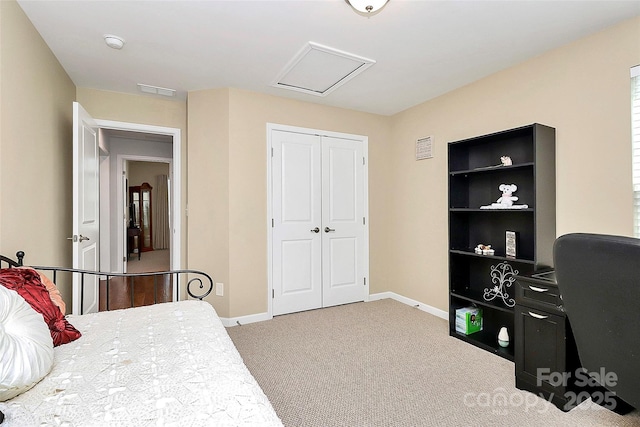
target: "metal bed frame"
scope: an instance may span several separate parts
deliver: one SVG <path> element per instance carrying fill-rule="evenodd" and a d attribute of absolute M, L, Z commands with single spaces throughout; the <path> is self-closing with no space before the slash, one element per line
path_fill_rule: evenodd
<path fill-rule="evenodd" d="M 168 276 L 171 281 L 175 280 L 179 283 L 181 278 L 187 278 L 186 290 L 189 296 L 196 299 L 201 300 L 210 294 L 213 289 L 213 279 L 208 274 L 201 271 L 188 269 L 146 273 L 118 273 L 102 272 L 61 267 L 35 266 L 26 266 L 35 270 L 52 272 L 52 282 L 57 285 L 58 272 L 62 272 L 80 275 L 80 287 L 81 291 L 80 300 L 84 302 L 84 285 L 86 276 L 98 276 L 98 280 L 106 280 L 106 299 L 105 310 L 109 312 L 109 304 L 110 280 L 117 277 L 130 280 L 131 298 L 131 305 L 133 308 L 134 302 L 134 277 L 154 276 L 154 304 L 157 304 L 157 281 L 159 276 L 164 277 Z M 23 267 L 25 254 L 22 250 L 16 253 L 16 260 L 0 255 L 0 269 L 4 268 Z M 0 410 L 0 425 L 4 420 L 4 415 Z M 80 314 L 83 314 L 83 304 L 80 304 Z M 188 279 L 188 274 L 197 276 Z"/>
<path fill-rule="evenodd" d="M 84 302 L 84 292 L 85 278 L 88 276 L 98 276 L 98 280 L 106 280 L 106 297 L 105 310 L 109 312 L 110 280 L 114 278 L 124 278 L 124 280 L 129 280 L 131 293 L 130 297 L 131 307 L 133 307 L 134 299 L 134 278 L 154 276 L 154 304 L 158 303 L 157 296 L 157 284 L 159 276 L 164 279 L 168 277 L 173 283 L 173 279 L 179 284 L 181 279 L 187 280 L 186 287 L 187 294 L 191 297 L 200 300 L 202 300 L 212 292 L 214 286 L 212 277 L 203 271 L 188 269 L 141 273 L 126 273 L 104 272 L 62 267 L 40 266 L 26 266 L 38 271 L 48 271 L 52 273 L 52 282 L 57 285 L 58 273 L 62 272 L 80 275 L 80 300 Z M 24 261 L 25 253 L 19 250 L 16 254 L 16 261 L 0 254 L 0 268 L 20 267 L 24 266 Z M 83 303 L 80 306 L 80 314 L 83 314 Z M 188 275 L 196 276 L 189 278 Z"/>

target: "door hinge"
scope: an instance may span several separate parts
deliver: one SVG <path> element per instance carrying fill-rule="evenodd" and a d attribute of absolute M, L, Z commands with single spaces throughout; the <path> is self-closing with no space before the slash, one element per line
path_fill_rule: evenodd
<path fill-rule="evenodd" d="M 275 291 L 276 290 L 272 289 L 272 299 L 276 298 L 275 297 Z"/>
<path fill-rule="evenodd" d="M 123 262 L 127 261 L 126 260 L 126 257 L 123 257 Z"/>
<path fill-rule="evenodd" d="M 365 165 L 365 157 L 363 157 L 363 165 Z"/>
<path fill-rule="evenodd" d="M 363 225 L 366 225 L 365 217 L 363 217 Z"/>
<path fill-rule="evenodd" d="M 275 156 L 274 155 L 274 150 L 272 146 L 271 148 L 271 157 Z"/>
<path fill-rule="evenodd" d="M 273 217 L 272 220 L 272 228 L 275 226 L 274 223 L 275 225 Z"/>
<path fill-rule="evenodd" d="M 363 280 L 364 284 L 365 287 L 366 285 L 366 276 Z"/>

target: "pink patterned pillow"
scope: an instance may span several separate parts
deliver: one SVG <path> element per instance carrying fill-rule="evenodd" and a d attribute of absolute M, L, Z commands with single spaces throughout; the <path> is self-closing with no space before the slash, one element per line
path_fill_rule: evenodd
<path fill-rule="evenodd" d="M 37 273 L 40 277 L 41 281 L 44 285 L 49 293 L 50 298 L 55 305 L 59 307 L 63 315 L 67 314 L 66 313 L 66 305 L 56 285 L 45 275 L 29 267 L 16 267 L 19 268 L 30 269 Z"/>

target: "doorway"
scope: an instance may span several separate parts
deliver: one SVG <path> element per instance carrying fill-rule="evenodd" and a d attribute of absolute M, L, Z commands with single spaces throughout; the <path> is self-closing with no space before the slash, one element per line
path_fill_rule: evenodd
<path fill-rule="evenodd" d="M 101 162 L 100 209 L 101 222 L 106 225 L 101 228 L 100 236 L 101 244 L 101 268 L 116 272 L 124 272 L 124 264 L 127 253 L 125 229 L 128 224 L 128 217 L 126 197 L 128 189 L 126 165 L 125 161 L 149 161 L 170 162 L 169 178 L 170 182 L 169 192 L 171 196 L 170 217 L 171 215 L 170 241 L 171 255 L 170 259 L 171 269 L 181 269 L 181 225 L 182 221 L 181 170 L 181 133 L 180 129 L 102 120 L 96 119 L 101 135 L 109 152 L 108 161 Z"/>
<path fill-rule="evenodd" d="M 101 162 L 100 214 L 102 222 L 100 237 L 101 245 L 101 268 L 113 272 L 133 272 L 127 265 L 134 257 L 128 245 L 129 207 L 129 181 L 127 176 L 129 163 L 152 164 L 163 168 L 161 175 L 166 175 L 166 190 L 168 201 L 168 209 L 166 213 L 169 221 L 165 236 L 169 243 L 163 245 L 162 258 L 159 263 L 153 256 L 141 256 L 141 260 L 154 262 L 156 267 L 143 267 L 146 271 L 177 270 L 181 268 L 181 214 L 182 210 L 181 193 L 181 133 L 180 129 L 127 123 L 96 120 L 100 128 L 101 137 L 108 149 L 110 155 Z M 135 295 L 135 305 L 147 305 L 160 299 L 170 301 L 176 300 L 180 294 L 179 284 L 175 278 L 148 276 L 145 280 L 153 284 L 126 283 L 122 285 L 122 289 L 126 289 L 128 296 L 125 304 L 130 301 L 131 289 L 141 291 L 141 295 Z M 159 188 L 154 174 L 154 178 L 144 179 L 155 190 Z M 117 296 L 110 293 L 110 308 L 118 306 Z M 158 196 L 152 193 L 151 206 L 157 205 Z M 153 290 L 144 291 L 145 287 Z"/>
<path fill-rule="evenodd" d="M 170 176 L 171 162 L 164 159 L 153 159 L 157 161 L 128 160 L 124 158 L 127 180 L 127 191 L 124 202 L 127 207 L 128 220 L 123 231 L 126 235 L 126 271 L 134 273 L 148 272 L 167 271 L 171 269 L 170 258 L 171 251 L 170 240 Z"/>
<path fill-rule="evenodd" d="M 362 136 L 278 125 L 268 125 L 269 232 L 269 249 L 270 312 L 275 315 L 361 301 L 368 297 L 368 233 L 367 138 Z"/>

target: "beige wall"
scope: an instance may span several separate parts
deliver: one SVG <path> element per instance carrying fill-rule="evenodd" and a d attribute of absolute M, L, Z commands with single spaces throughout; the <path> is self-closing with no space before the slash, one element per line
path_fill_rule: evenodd
<path fill-rule="evenodd" d="M 202 270 L 211 274 L 216 282 L 224 284 L 226 289 L 223 298 L 211 295 L 206 299 L 212 303 L 219 314 L 224 317 L 229 317 L 229 296 L 231 292 L 229 278 L 229 93 L 229 89 L 217 89 L 189 93 L 188 100 L 189 115 L 188 120 L 189 144 L 188 157 L 189 169 L 188 174 L 189 190 L 188 243 L 189 267 Z"/>
<path fill-rule="evenodd" d="M 190 139 L 190 150 L 205 146 L 213 150 L 210 119 L 216 114 L 212 106 L 228 103 L 228 124 L 225 117 L 220 126 L 228 129 L 228 144 L 222 134 L 217 141 L 223 149 L 224 194 L 200 201 L 211 210 L 222 209 L 228 216 L 228 228 L 223 233 L 228 241 L 224 251 L 229 263 L 222 270 L 228 285 L 223 316 L 233 317 L 264 312 L 266 308 L 266 154 L 265 125 L 269 122 L 365 135 L 369 136 L 371 293 L 391 291 L 444 310 L 448 307 L 447 162 L 447 142 L 537 122 L 557 128 L 557 235 L 573 231 L 630 234 L 632 225 L 630 154 L 629 67 L 640 63 L 640 19 L 635 19 L 561 48 L 391 117 L 384 117 L 336 109 L 233 89 L 192 93 L 189 100 L 190 134 L 197 128 L 201 137 Z M 415 162 L 415 139 L 432 134 L 436 142 L 434 159 Z M 213 242 L 196 243 L 191 241 L 190 257 L 201 250 L 211 254 Z M 196 173 L 207 182 L 204 156 Z M 191 221 L 205 211 L 198 208 L 191 212 Z M 615 203 L 603 200 L 605 194 L 612 195 Z M 190 103 L 197 96 L 198 107 Z M 201 116 L 191 119 L 196 110 Z"/>
<path fill-rule="evenodd" d="M 129 186 L 138 186 L 146 182 L 153 187 L 152 193 L 155 197 L 156 177 L 158 175 L 169 175 L 169 164 L 160 162 L 130 161 L 129 160 L 127 173 L 128 173 Z"/>
<path fill-rule="evenodd" d="M 447 266 L 447 142 L 537 122 L 556 128 L 557 235 L 579 231 L 632 235 L 632 204 L 630 120 L 630 68 L 640 63 L 640 17 L 566 46 L 415 107 L 393 117 L 393 143 L 390 180 L 397 191 L 393 193 L 391 219 L 385 226 L 396 231 L 384 248 L 390 290 L 441 309 L 447 310 L 448 273 Z M 432 134 L 436 139 L 435 159 L 417 162 L 413 159 L 415 138 Z"/>
<path fill-rule="evenodd" d="M 379 256 L 379 247 L 384 245 L 383 224 L 387 209 L 385 192 L 389 189 L 385 174 L 387 170 L 385 163 L 390 136 L 390 118 L 376 115 L 323 106 L 235 89 L 193 92 L 189 94 L 190 232 L 201 229 L 216 211 L 224 211 L 226 229 L 220 226 L 217 234 L 223 239 L 228 238 L 228 249 L 224 251 L 228 261 L 228 267 L 216 269 L 212 255 L 209 260 L 202 259 L 202 267 L 213 272 L 221 282 L 219 272 L 225 272 L 228 311 L 217 309 L 224 318 L 267 312 L 267 166 L 266 123 L 274 123 L 369 136 L 369 163 L 371 264 L 370 279 L 372 292 L 384 291 L 387 286 L 377 279 L 384 268 L 384 259 Z M 189 258 L 191 263 L 197 253 L 210 254 L 220 251 L 219 246 L 222 242 L 205 234 L 197 241 L 190 237 Z M 194 199 L 194 181 L 208 183 L 210 189 L 206 190 L 202 183 L 203 194 L 197 193 L 198 205 Z M 209 160 L 219 156 L 228 156 L 207 166 Z M 212 182 L 222 180 L 223 185 L 211 189 Z M 224 117 L 217 118 L 221 111 L 228 114 Z M 222 129 L 217 128 L 228 128 L 228 139 Z M 199 161 L 197 168 L 191 161 Z M 198 226 L 190 229 L 197 222 Z"/>
<path fill-rule="evenodd" d="M 77 101 L 96 119 L 109 120 L 166 127 L 179 128 L 185 135 L 187 118 L 186 101 L 182 100 L 143 94 L 138 95 L 113 92 L 79 87 L 77 91 Z"/>
<path fill-rule="evenodd" d="M 72 103 L 75 99 L 75 86 L 15 1 L 0 1 L 0 242 L 0 254 L 11 255 L 20 250 L 26 251 L 26 263 L 69 266 L 71 262 L 71 248 L 67 239 L 71 231 L 71 217 Z M 71 288 L 63 284 L 60 290 L 65 301 L 71 301 Z"/>
<path fill-rule="evenodd" d="M 268 122 L 369 136 L 370 283 L 372 293 L 390 291 L 447 310 L 447 197 L 446 142 L 536 122 L 557 128 L 557 232 L 587 231 L 630 235 L 632 228 L 630 153 L 629 68 L 640 63 L 640 17 L 556 50 L 391 117 L 378 116 L 233 89 L 216 89 L 192 92 L 186 102 L 75 87 L 14 0 L 0 3 L 0 253 L 11 254 L 24 249 L 30 261 L 40 264 L 70 265 L 70 251 L 66 238 L 71 227 L 71 102 L 76 98 L 95 118 L 178 128 L 183 130 L 183 203 L 189 202 L 189 217 L 183 217 L 183 243 L 188 250 L 188 267 L 209 270 L 218 282 L 225 283 L 225 297 L 210 297 L 222 317 L 235 317 L 267 311 L 266 126 Z M 415 139 L 427 135 L 436 137 L 435 159 L 414 161 Z M 70 302 L 70 289 L 64 287 L 62 296 Z"/>

